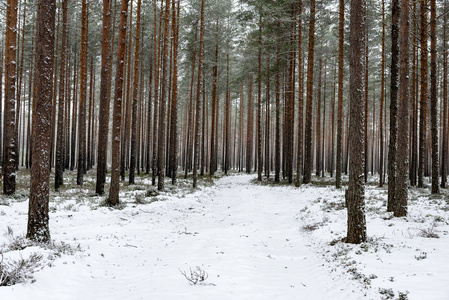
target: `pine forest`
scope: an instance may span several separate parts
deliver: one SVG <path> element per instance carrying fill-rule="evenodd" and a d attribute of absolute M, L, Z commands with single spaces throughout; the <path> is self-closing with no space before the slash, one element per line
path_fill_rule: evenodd
<path fill-rule="evenodd" d="M 448 78 L 449 0 L 182 0 L 3 0 L 0 18 L 0 175 L 3 191 L 0 200 L 0 280 L 0 299 L 449 299 L 447 260 L 449 253 L 449 121 Z"/>

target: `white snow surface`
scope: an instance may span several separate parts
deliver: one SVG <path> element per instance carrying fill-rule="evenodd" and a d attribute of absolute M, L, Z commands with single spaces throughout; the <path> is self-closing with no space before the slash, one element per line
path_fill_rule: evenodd
<path fill-rule="evenodd" d="M 407 294 L 406 299 L 449 299 L 449 230 L 448 201 L 444 196 L 432 200 L 423 192 L 412 192 L 408 218 L 392 218 L 385 210 L 386 189 L 367 186 L 367 222 L 369 242 L 361 245 L 349 245 L 340 241 L 346 234 L 346 209 L 342 207 L 345 190 L 328 187 L 306 185 L 298 188 L 284 185 L 259 185 L 254 182 L 255 175 L 234 175 L 216 180 L 215 185 L 184 194 L 162 193 L 154 203 L 138 204 L 128 195 L 121 198 L 127 205 L 121 210 L 85 204 L 89 197 L 86 190 L 73 190 L 73 199 L 60 201 L 56 198 L 51 202 L 50 224 L 52 240 L 63 241 L 81 249 L 73 255 L 62 255 L 33 274 L 35 281 L 0 288 L 0 299 L 189 299 L 252 299 L 398 299 L 400 292 Z M 1 232 L 9 225 L 16 234 L 24 234 L 26 230 L 28 202 L 11 201 L 9 206 L 0 206 Z M 197 266 L 208 273 L 208 278 L 200 285 L 190 285 L 180 271 L 194 270 Z M 5 252 L 5 259 L 29 255 L 32 251 L 44 254 L 48 251 L 35 246 L 22 250 Z M 433 230 L 440 238 L 428 238 L 420 236 L 426 230 Z M 1 235 L 0 245 L 7 243 L 7 237 Z M 385 295 L 390 288 L 394 298 Z M 82 194 L 86 201 L 76 201 Z"/>

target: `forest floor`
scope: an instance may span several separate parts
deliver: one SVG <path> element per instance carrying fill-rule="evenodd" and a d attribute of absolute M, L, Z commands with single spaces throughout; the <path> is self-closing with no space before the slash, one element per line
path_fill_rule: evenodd
<path fill-rule="evenodd" d="M 387 190 L 371 184 L 366 187 L 366 213 L 369 241 L 361 245 L 351 245 L 340 242 L 346 236 L 346 210 L 344 206 L 344 190 L 332 187 L 330 178 L 296 188 L 290 185 L 255 182 L 256 175 L 234 175 L 218 178 L 200 180 L 200 188 L 192 191 L 190 179 L 180 179 L 178 186 L 174 187 L 167 183 L 166 191 L 159 194 L 152 188 L 148 177 L 138 177 L 134 186 L 123 185 L 121 192 L 122 203 L 118 210 L 104 206 L 105 198 L 94 195 L 94 172 L 86 175 L 84 188 L 75 187 L 73 174 L 68 176 L 62 192 L 52 192 L 50 202 L 50 225 L 53 244 L 49 246 L 30 243 L 23 237 L 26 231 L 28 203 L 27 175 L 19 173 L 18 192 L 13 198 L 0 197 L 0 233 L 0 250 L 3 254 L 0 271 L 22 266 L 17 272 L 19 281 L 16 285 L 0 287 L 0 299 L 239 299 L 449 299 L 449 198 L 446 191 L 437 196 L 430 196 L 427 189 L 411 189 L 408 217 L 395 219 L 386 210 Z M 204 276 L 195 277 L 190 270 Z M 191 285 L 187 278 L 197 283 Z"/>

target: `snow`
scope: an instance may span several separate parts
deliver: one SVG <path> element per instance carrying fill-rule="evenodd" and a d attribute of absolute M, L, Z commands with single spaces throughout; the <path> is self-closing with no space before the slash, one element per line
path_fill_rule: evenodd
<path fill-rule="evenodd" d="M 385 210 L 386 189 L 366 186 L 368 242 L 362 245 L 350 245 L 339 242 L 346 234 L 346 210 L 342 205 L 344 201 L 344 190 L 326 186 L 303 185 L 299 189 L 292 186 L 258 184 L 254 182 L 255 175 L 233 175 L 216 180 L 215 184 L 193 191 L 181 182 L 178 188 L 171 188 L 169 184 L 166 192 L 154 197 L 146 197 L 147 181 L 121 192 L 121 201 L 127 204 L 121 210 L 98 206 L 104 199 L 90 195 L 88 189 L 69 189 L 59 196 L 55 193 L 50 202 L 50 228 L 53 241 L 68 243 L 81 249 L 72 255 L 63 255 L 52 260 L 48 257 L 48 250 L 37 247 L 28 247 L 23 250 L 6 252 L 5 259 L 25 257 L 32 252 L 43 253 L 48 264 L 34 274 L 35 281 L 8 287 L 0 287 L 0 299 L 287 299 L 386 299 L 385 291 L 391 289 L 397 299 L 399 292 L 408 293 L 408 299 L 449 299 L 448 240 L 449 205 L 445 196 L 430 199 L 425 190 L 412 190 L 408 218 L 392 218 Z M 16 234 L 26 234 L 28 202 L 9 198 L 10 206 L 0 205 L 0 213 L 4 226 L 9 225 Z M 208 278 L 200 285 L 190 285 L 181 272 L 191 273 L 197 266 L 208 273 Z M 433 230 L 440 238 L 421 238 L 422 231 Z M 0 236 L 0 245 L 8 242 L 7 236 Z M 138 205 L 138 198 L 149 203 Z"/>

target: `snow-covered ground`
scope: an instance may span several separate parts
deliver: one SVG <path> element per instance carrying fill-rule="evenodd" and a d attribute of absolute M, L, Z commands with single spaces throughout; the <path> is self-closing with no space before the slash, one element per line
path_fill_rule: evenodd
<path fill-rule="evenodd" d="M 58 254 L 38 246 L 29 246 L 22 250 L 4 251 L 15 235 L 23 235 L 26 230 L 28 203 L 24 197 L 2 200 L 10 205 L 0 205 L 1 231 L 6 232 L 9 225 L 11 234 L 0 235 L 5 261 L 26 257 L 35 251 L 43 255 L 43 264 L 28 282 L 0 288 L 0 299 L 242 299 L 449 299 L 449 201 L 446 195 L 430 198 L 426 191 L 412 190 L 408 217 L 397 219 L 385 212 L 386 190 L 368 185 L 366 195 L 369 242 L 362 245 L 350 245 L 340 242 L 346 231 L 346 210 L 343 206 L 345 192 L 332 187 L 307 185 L 297 188 L 292 186 L 259 184 L 254 182 L 255 175 L 236 175 L 218 179 L 215 183 L 192 192 L 187 187 L 173 188 L 157 196 L 149 196 L 148 186 L 142 183 L 122 193 L 124 205 L 120 210 L 98 205 L 104 200 L 89 194 L 88 190 L 70 189 L 59 197 L 55 193 L 50 202 L 50 222 L 52 239 L 57 243 L 63 242 L 72 245 L 73 253 Z M 192 286 L 180 272 L 186 272 L 187 277 L 198 267 L 209 275 L 203 282 Z"/>

